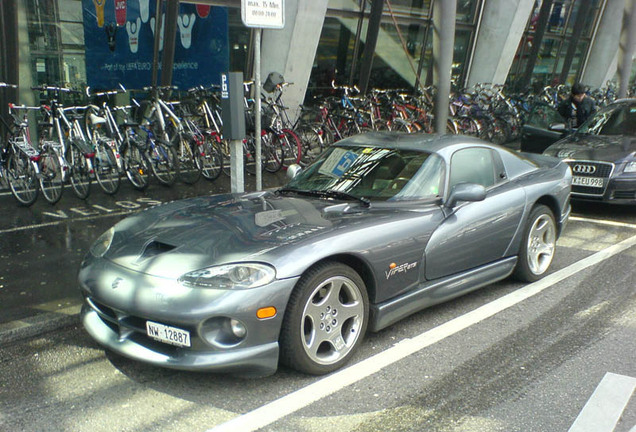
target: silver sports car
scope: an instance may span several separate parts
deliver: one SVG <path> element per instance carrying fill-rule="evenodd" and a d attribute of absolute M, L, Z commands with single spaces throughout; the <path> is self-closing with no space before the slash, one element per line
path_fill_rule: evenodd
<path fill-rule="evenodd" d="M 343 366 L 360 346 L 366 331 L 378 331 L 410 314 L 513 275 L 524 281 L 535 281 L 547 273 L 555 252 L 555 243 L 568 218 L 572 174 L 568 165 L 558 159 L 541 155 L 522 155 L 470 137 L 374 133 L 348 138 L 327 149 L 315 163 L 297 173 L 285 188 L 260 192 L 199 197 L 154 207 L 121 221 L 97 239 L 81 266 L 79 281 L 84 300 L 82 324 L 96 341 L 121 355 L 163 367 L 263 375 L 273 373 L 280 362 L 305 373 L 324 374 Z"/>

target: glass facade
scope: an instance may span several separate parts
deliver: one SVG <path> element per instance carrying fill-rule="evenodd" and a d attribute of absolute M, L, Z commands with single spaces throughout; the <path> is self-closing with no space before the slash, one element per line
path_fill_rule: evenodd
<path fill-rule="evenodd" d="M 589 49 L 596 25 L 601 13 L 604 0 L 556 0 L 552 1 L 542 0 L 537 0 L 518 49 L 506 83 L 514 87 L 523 87 L 530 85 L 537 90 L 547 85 L 560 84 L 571 84 L 580 78 L 581 68 L 585 61 Z M 548 19 L 544 28 L 539 28 L 539 20 L 542 8 L 546 9 Z M 535 43 L 540 44 L 535 56 L 531 55 Z M 530 83 L 524 81 L 524 77 L 533 76 Z M 568 51 L 572 48 L 573 56 L 568 60 Z M 577 30 L 579 36 L 573 39 Z M 574 43 L 574 47 L 569 46 Z"/>
<path fill-rule="evenodd" d="M 518 48 L 507 81 L 509 85 L 523 84 L 523 78 L 530 75 L 536 87 L 558 82 L 571 83 L 577 79 L 584 64 L 605 0 L 537 0 Z M 82 0 L 13 0 L 17 6 L 18 16 L 21 85 L 25 87 L 41 84 L 62 84 L 80 88 L 87 84 Z M 433 0 L 391 0 L 383 2 L 383 10 L 373 62 L 369 87 L 413 89 L 417 84 L 417 76 L 423 85 L 432 84 L 433 52 L 433 12 L 434 4 Z M 332 82 L 349 85 L 357 84 L 367 35 L 370 11 L 374 0 L 329 0 L 328 7 L 312 70 L 308 92 L 310 96 L 328 92 Z M 455 45 L 453 63 L 453 82 L 460 87 L 465 83 L 468 66 L 472 54 L 481 11 L 485 0 L 457 0 Z M 240 16 L 240 2 L 218 0 L 217 4 L 228 9 L 230 70 L 244 70 L 246 77 L 251 76 L 251 61 L 252 31 L 243 25 Z M 542 9 L 546 9 L 547 19 L 543 29 L 539 29 L 539 19 Z"/>

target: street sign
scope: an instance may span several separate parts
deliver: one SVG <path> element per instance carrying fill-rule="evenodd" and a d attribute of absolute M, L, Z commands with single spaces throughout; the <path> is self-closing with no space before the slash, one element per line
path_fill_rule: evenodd
<path fill-rule="evenodd" d="M 244 25 L 248 27 L 280 29 L 284 28 L 284 0 L 241 0 L 241 14 Z"/>

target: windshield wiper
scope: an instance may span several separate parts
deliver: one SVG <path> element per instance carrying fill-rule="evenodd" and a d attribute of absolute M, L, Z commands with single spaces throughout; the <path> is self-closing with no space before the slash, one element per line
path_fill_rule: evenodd
<path fill-rule="evenodd" d="M 371 201 L 363 197 L 358 197 L 349 193 L 341 191 L 333 190 L 327 190 L 325 191 L 315 191 L 326 197 L 331 198 L 342 200 L 353 200 L 357 201 L 366 207 L 370 207 Z"/>
<path fill-rule="evenodd" d="M 295 193 L 300 195 L 313 196 L 349 201 L 356 201 L 360 203 L 365 207 L 370 207 L 371 201 L 363 197 L 358 197 L 349 193 L 340 191 L 332 190 L 305 190 L 290 188 L 282 188 L 277 190 L 276 189 L 276 193 L 282 194 L 287 193 Z"/>

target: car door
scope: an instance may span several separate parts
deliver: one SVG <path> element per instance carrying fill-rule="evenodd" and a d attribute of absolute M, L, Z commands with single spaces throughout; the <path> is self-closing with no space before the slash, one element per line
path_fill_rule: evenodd
<path fill-rule="evenodd" d="M 567 131 L 550 130 L 551 126 L 558 124 L 563 124 L 566 122 L 557 111 L 548 104 L 539 103 L 533 106 L 527 120 L 522 128 L 520 147 L 521 151 L 536 153 L 542 153 L 546 148 L 566 135 Z"/>
<path fill-rule="evenodd" d="M 504 257 L 520 223 L 525 203 L 525 192 L 513 182 L 508 181 L 504 166 L 498 153 L 490 148 L 482 147 L 472 147 L 457 151 L 452 155 L 450 165 L 449 192 L 454 185 L 464 182 L 482 184 L 488 193 L 483 201 L 473 202 L 460 202 L 449 213 L 432 235 L 425 251 L 425 274 L 427 281 L 450 275 L 491 263 Z"/>

